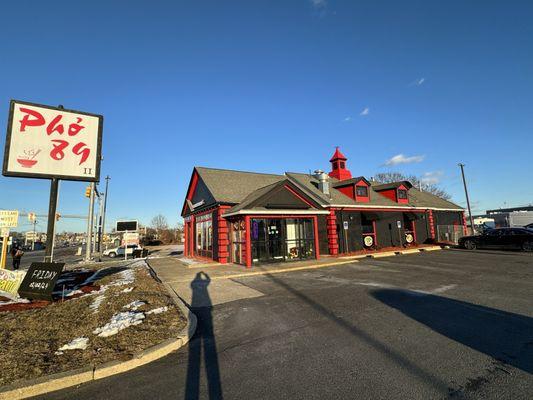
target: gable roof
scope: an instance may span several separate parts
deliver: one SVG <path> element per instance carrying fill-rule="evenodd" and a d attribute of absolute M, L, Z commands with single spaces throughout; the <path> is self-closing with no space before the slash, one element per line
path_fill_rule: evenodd
<path fill-rule="evenodd" d="M 340 181 L 332 182 L 332 187 L 337 188 L 335 187 L 340 187 L 348 185 L 355 184 L 361 181 L 363 181 L 369 186 L 371 185 L 370 181 L 368 181 L 365 177 L 361 176 L 357 177 L 356 177 L 349 179 Z"/>
<path fill-rule="evenodd" d="M 259 212 L 270 209 L 262 205 L 258 204 L 263 198 L 267 198 L 269 194 L 278 190 L 282 190 L 283 187 L 288 186 L 290 187 L 292 191 L 300 191 L 305 195 L 298 186 L 291 182 L 289 179 L 286 178 L 267 186 L 258 189 L 246 196 L 242 201 L 225 212 L 224 215 L 228 215 L 235 214 L 243 210 Z M 316 202 L 314 198 L 310 198 L 310 204 L 315 204 L 312 206 L 307 207 L 315 210 L 321 209 L 320 204 Z M 306 200 L 302 200 L 303 202 L 309 202 Z"/>
<path fill-rule="evenodd" d="M 427 192 L 422 192 L 413 187 L 410 183 L 405 181 L 388 184 L 380 184 L 376 182 L 370 182 L 370 200 L 364 203 L 358 202 L 334 188 L 339 187 L 351 182 L 356 183 L 362 179 L 368 182 L 364 177 L 358 177 L 343 181 L 330 177 L 330 194 L 326 196 L 318 187 L 318 180 L 313 176 L 308 174 L 287 172 L 283 175 L 259 173 L 201 167 L 195 167 L 196 172 L 212 196 L 215 203 L 228 204 L 233 205 L 231 212 L 238 212 L 246 207 L 253 206 L 253 202 L 277 187 L 278 184 L 283 185 L 282 181 L 290 182 L 304 194 L 322 207 L 331 207 L 390 208 L 402 208 L 406 209 L 413 208 L 428 208 L 463 211 L 463 208 L 449 201 L 440 198 Z M 379 191 L 397 187 L 403 184 L 412 188 L 408 192 L 408 204 L 399 204 L 379 193 Z"/>
<path fill-rule="evenodd" d="M 258 173 L 201 167 L 195 167 L 200 177 L 209 189 L 216 202 L 234 204 L 239 203 L 252 192 L 260 188 L 267 186 L 285 179 L 285 176 L 281 175 Z"/>
<path fill-rule="evenodd" d="M 385 184 L 377 183 L 373 184 L 372 186 L 375 191 L 383 191 L 385 190 L 396 189 L 402 185 L 408 189 L 412 188 L 414 186 L 408 181 L 396 181 L 398 182 L 384 183 Z"/>

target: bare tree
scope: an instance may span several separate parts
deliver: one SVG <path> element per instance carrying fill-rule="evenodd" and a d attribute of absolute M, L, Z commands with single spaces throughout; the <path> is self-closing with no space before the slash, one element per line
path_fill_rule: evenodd
<path fill-rule="evenodd" d="M 168 222 L 165 216 L 161 214 L 159 214 L 152 218 L 151 223 L 151 227 L 157 231 L 163 230 L 167 230 L 168 228 Z"/>
<path fill-rule="evenodd" d="M 414 175 L 405 175 L 399 172 L 385 172 L 383 173 L 379 173 L 374 176 L 374 180 L 381 183 L 389 183 L 401 181 L 408 181 L 415 187 L 429 193 L 439 197 L 445 200 L 451 200 L 451 195 L 444 190 L 433 183 L 424 182 L 424 180 Z"/>

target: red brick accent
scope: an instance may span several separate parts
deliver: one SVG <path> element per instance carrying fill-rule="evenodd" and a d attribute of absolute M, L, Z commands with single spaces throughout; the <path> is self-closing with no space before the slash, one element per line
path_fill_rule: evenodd
<path fill-rule="evenodd" d="M 326 217 L 327 225 L 327 230 L 328 246 L 330 255 L 338 255 L 338 239 L 336 227 L 336 216 L 334 210 L 330 210 L 330 214 Z"/>
<path fill-rule="evenodd" d="M 219 263 L 227 263 L 229 258 L 229 243 L 230 245 L 229 236 L 229 222 L 221 216 L 226 210 L 230 208 L 229 206 L 219 206 L 217 210 L 218 241 L 218 251 L 217 258 Z"/>

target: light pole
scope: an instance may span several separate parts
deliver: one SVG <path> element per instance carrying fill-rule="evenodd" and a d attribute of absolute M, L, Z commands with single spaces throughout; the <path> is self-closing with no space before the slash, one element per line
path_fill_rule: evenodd
<path fill-rule="evenodd" d="M 104 196 L 103 205 L 103 209 L 101 213 L 101 219 L 99 236 L 99 246 L 101 246 L 102 239 L 105 234 L 105 222 L 107 203 L 108 190 L 110 178 L 108 174 L 105 179 L 106 181 L 105 191 Z M 101 251 L 100 247 L 98 251 Z"/>
<path fill-rule="evenodd" d="M 89 261 L 91 257 L 92 237 L 93 232 L 94 214 L 94 205 L 95 187 L 95 183 L 91 181 L 90 186 L 89 203 L 88 220 L 87 233 L 86 246 L 86 250 L 85 261 Z"/>
<path fill-rule="evenodd" d="M 464 187 L 467 205 L 469 216 L 472 232 L 472 234 L 475 234 L 474 222 L 472 214 L 471 209 L 468 192 L 466 180 L 464 172 L 464 168 L 465 164 L 461 163 L 458 164 L 461 170 L 463 183 Z"/>

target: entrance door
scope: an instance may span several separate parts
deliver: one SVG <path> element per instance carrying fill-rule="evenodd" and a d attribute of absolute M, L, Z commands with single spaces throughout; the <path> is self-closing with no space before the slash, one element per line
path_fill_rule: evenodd
<path fill-rule="evenodd" d="M 266 226 L 267 232 L 267 260 L 273 262 L 280 261 L 284 260 L 283 248 L 284 236 L 282 230 L 283 224 L 281 219 L 269 219 Z"/>

